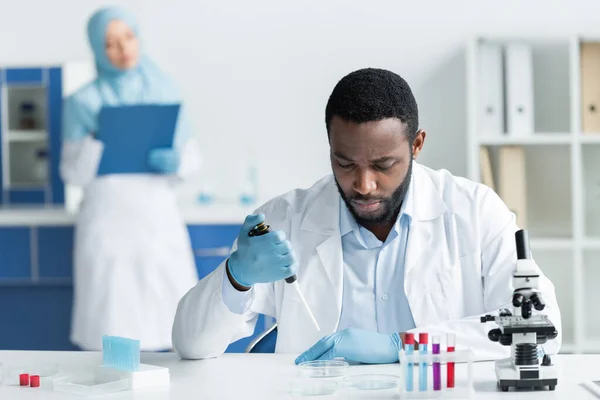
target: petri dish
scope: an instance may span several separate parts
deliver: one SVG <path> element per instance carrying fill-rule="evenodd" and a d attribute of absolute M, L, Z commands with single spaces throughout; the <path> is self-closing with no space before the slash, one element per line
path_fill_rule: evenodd
<path fill-rule="evenodd" d="M 329 395 L 335 393 L 338 388 L 338 384 L 337 380 L 325 379 L 303 378 L 297 378 L 290 381 L 289 388 L 290 394 L 298 396 L 316 396 Z"/>
<path fill-rule="evenodd" d="M 363 391 L 369 391 L 388 390 L 398 388 L 400 377 L 395 375 L 383 374 L 366 374 L 360 375 L 348 376 L 344 378 L 344 384 L 346 388 Z"/>
<path fill-rule="evenodd" d="M 316 360 L 302 363 L 299 365 L 302 377 L 311 378 L 335 378 L 344 376 L 349 366 L 348 362 L 341 360 Z"/>

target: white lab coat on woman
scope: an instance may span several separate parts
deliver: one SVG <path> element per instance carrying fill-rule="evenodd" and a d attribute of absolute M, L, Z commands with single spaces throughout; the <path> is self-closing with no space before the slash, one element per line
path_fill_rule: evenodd
<path fill-rule="evenodd" d="M 515 233 L 518 229 L 514 217 L 494 191 L 484 185 L 453 176 L 446 170 L 435 171 L 414 162 L 414 212 L 407 246 L 404 287 L 416 326 L 411 332 L 447 333 L 452 332 L 457 335 L 457 347 L 470 346 L 477 359 L 495 359 L 508 356 L 510 349 L 488 339 L 487 332 L 498 326 L 492 323 L 481 324 L 480 315 L 497 312 L 499 308 L 512 308 L 512 276 L 516 260 Z M 317 331 L 294 290 L 283 281 L 254 285 L 250 310 L 242 315 L 231 313 L 221 297 L 225 262 L 188 292 L 179 304 L 173 330 L 173 343 L 176 352 L 183 358 L 207 358 L 222 355 L 229 343 L 253 334 L 258 312 L 276 318 L 278 325 L 276 352 L 297 354 L 306 350 L 323 336 L 336 332 L 341 314 L 344 266 L 339 221 L 339 195 L 333 176 L 323 178 L 308 190 L 296 190 L 271 200 L 259 209 L 273 229 L 283 230 L 290 241 L 298 260 L 298 281 L 321 329 Z M 545 345 L 546 353 L 557 353 L 561 342 L 561 320 L 553 284 L 541 273 L 540 289 L 546 302 L 546 312 L 559 331 L 559 336 Z"/>
<path fill-rule="evenodd" d="M 129 337 L 139 339 L 143 350 L 163 350 L 171 348 L 171 327 L 178 301 L 198 280 L 191 244 L 185 223 L 178 209 L 173 183 L 178 178 L 158 175 L 112 175 L 97 177 L 96 173 L 103 147 L 101 142 L 89 137 L 77 142 L 68 142 L 64 144 L 61 165 L 62 177 L 66 182 L 84 187 L 84 197 L 76 220 L 74 252 L 74 299 L 71 341 L 85 350 L 100 350 L 103 334 Z M 191 140 L 183 151 L 179 175 L 184 176 L 197 168 L 198 154 Z"/>

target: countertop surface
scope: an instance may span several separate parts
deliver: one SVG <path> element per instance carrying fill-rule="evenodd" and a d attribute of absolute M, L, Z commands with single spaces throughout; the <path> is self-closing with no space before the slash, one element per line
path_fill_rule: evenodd
<path fill-rule="evenodd" d="M 160 389 L 126 390 L 107 395 L 103 398 L 116 400 L 135 399 L 155 400 L 186 399 L 242 399 L 246 400 L 291 399 L 306 398 L 291 395 L 292 388 L 306 388 L 327 383 L 317 378 L 298 380 L 300 368 L 293 363 L 295 355 L 267 354 L 226 354 L 218 358 L 194 361 L 182 361 L 173 353 L 142 353 L 141 363 L 167 367 L 170 372 L 170 386 Z M 504 399 L 508 398 L 541 399 L 575 399 L 580 400 L 597 398 L 581 384 L 600 379 L 600 371 L 597 366 L 600 361 L 600 355 L 561 355 L 552 357 L 558 376 L 558 383 L 554 392 L 547 389 L 531 391 L 511 389 L 509 393 L 502 393 L 497 385 L 493 362 L 480 362 L 473 365 L 473 392 L 470 398 L 481 399 Z M 0 351 L 0 363 L 4 363 L 5 371 L 11 371 L 12 364 L 42 366 L 47 363 L 57 363 L 59 371 L 57 377 L 84 373 L 101 363 L 101 354 L 90 352 L 50 352 Z M 0 398 L 13 400 L 38 399 L 79 399 L 86 398 L 53 390 L 53 380 L 45 380 L 39 388 L 17 386 L 16 376 L 6 378 L 0 389 Z M 320 398 L 337 399 L 405 398 L 398 393 L 398 389 L 378 390 L 364 390 L 350 389 L 343 378 L 337 378 L 337 392 Z M 362 365 L 350 366 L 345 373 L 346 377 L 365 374 L 383 374 L 402 375 L 398 364 L 383 365 Z M 456 383 L 458 388 L 468 376 L 465 364 L 456 364 Z"/>

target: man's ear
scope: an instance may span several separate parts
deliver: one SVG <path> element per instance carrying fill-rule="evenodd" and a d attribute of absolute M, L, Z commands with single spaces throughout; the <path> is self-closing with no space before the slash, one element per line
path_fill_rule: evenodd
<path fill-rule="evenodd" d="M 419 130 L 414 140 L 412 145 L 412 149 L 413 159 L 415 159 L 416 160 L 424 145 L 425 138 L 427 133 L 423 130 Z"/>

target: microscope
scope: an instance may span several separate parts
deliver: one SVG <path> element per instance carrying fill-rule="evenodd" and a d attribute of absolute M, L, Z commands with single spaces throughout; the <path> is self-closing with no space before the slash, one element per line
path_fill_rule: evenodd
<path fill-rule="evenodd" d="M 495 361 L 495 368 L 498 384 L 502 391 L 507 392 L 510 387 L 529 389 L 543 388 L 548 386 L 549 390 L 554 390 L 557 383 L 557 373 L 549 355 L 544 355 L 540 364 L 538 353 L 538 345 L 542 345 L 548 341 L 557 337 L 558 333 L 555 327 L 546 315 L 538 314 L 532 315 L 533 309 L 541 311 L 546 307 L 539 289 L 539 269 L 530 254 L 528 234 L 526 230 L 520 230 L 515 233 L 517 256 L 516 268 L 513 274 L 513 284 L 514 290 L 512 300 L 513 312 L 507 309 L 501 309 L 498 316 L 486 315 L 480 318 L 482 323 L 493 321 L 500 327 L 488 331 L 488 338 L 494 342 L 498 342 L 504 346 L 511 346 L 511 357 Z"/>

